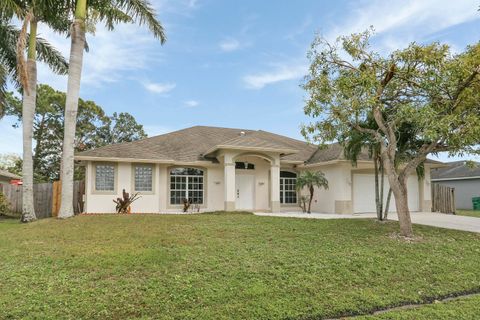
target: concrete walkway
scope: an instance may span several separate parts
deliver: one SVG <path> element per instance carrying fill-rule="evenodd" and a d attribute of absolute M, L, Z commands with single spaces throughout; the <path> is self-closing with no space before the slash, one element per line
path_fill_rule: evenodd
<path fill-rule="evenodd" d="M 415 212 L 410 214 L 413 224 L 418 224 L 444 228 L 480 233 L 480 218 L 428 212 Z M 297 218 L 324 219 L 344 219 L 367 218 L 376 218 L 376 213 L 348 214 L 338 214 L 316 213 L 308 214 L 300 212 L 265 213 L 258 212 L 253 214 L 260 216 L 292 217 Z M 388 219 L 398 221 L 397 213 L 389 213 Z"/>

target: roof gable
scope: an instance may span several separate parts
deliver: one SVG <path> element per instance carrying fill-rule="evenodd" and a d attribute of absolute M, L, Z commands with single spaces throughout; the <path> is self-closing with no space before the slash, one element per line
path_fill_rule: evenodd
<path fill-rule="evenodd" d="M 5 177 L 10 179 L 14 179 L 17 180 L 22 179 L 22 177 L 18 175 L 11 173 L 8 171 L 0 169 L 0 175 L 1 177 Z"/>
<path fill-rule="evenodd" d="M 463 178 L 480 177 L 480 163 L 476 161 L 476 168 L 470 168 L 466 166 L 465 161 L 456 161 L 454 162 L 446 163 L 447 167 L 438 168 L 431 170 L 431 179 L 439 180 L 446 179 L 456 179 Z"/>

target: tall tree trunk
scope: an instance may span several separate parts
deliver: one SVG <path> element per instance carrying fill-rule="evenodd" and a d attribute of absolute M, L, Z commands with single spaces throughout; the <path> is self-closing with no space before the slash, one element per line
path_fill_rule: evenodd
<path fill-rule="evenodd" d="M 379 190 L 379 179 L 378 174 L 379 176 L 378 162 L 378 158 L 376 154 L 374 154 L 373 159 L 374 165 L 374 169 L 375 189 L 375 195 L 376 211 L 378 220 L 382 220 L 382 213 L 380 205 Z"/>
<path fill-rule="evenodd" d="M 22 176 L 23 185 L 22 186 L 22 213 L 21 222 L 30 222 L 36 220 L 36 216 L 34 206 L 33 183 L 33 156 L 32 147 L 33 125 L 36 103 L 36 89 L 37 81 L 36 58 L 36 45 L 37 23 L 33 18 L 30 22 L 30 28 L 29 43 L 27 59 L 27 88 L 24 88 L 23 93 L 22 118 L 23 142 L 23 153 Z"/>
<path fill-rule="evenodd" d="M 309 202 L 308 209 L 307 213 L 311 214 L 311 206 L 313 199 L 314 191 L 314 187 L 312 184 L 310 187 L 309 185 L 310 197 Z"/>
<path fill-rule="evenodd" d="M 69 63 L 69 67 L 67 91 L 65 115 L 64 134 L 61 173 L 62 188 L 61 195 L 61 204 L 58 216 L 60 218 L 66 218 L 74 216 L 73 201 L 74 156 L 74 149 L 77 112 L 80 89 L 81 75 L 83 64 L 83 53 L 85 45 L 85 34 L 86 0 L 78 0 L 75 12 L 75 19 L 72 25 L 71 31 L 71 49 Z"/>
<path fill-rule="evenodd" d="M 38 173 L 41 169 L 40 162 L 40 157 L 42 156 L 41 151 L 44 146 L 43 145 L 43 136 L 45 129 L 45 114 L 43 114 L 37 129 L 36 134 L 34 134 L 35 144 L 36 142 L 33 163 L 33 170 Z M 35 128 L 32 129 L 35 131 Z"/>
<path fill-rule="evenodd" d="M 380 210 L 380 220 L 384 220 L 383 213 L 382 215 L 384 204 L 384 200 L 383 202 L 384 196 L 384 174 L 385 176 L 384 170 L 383 161 L 381 161 L 381 156 L 379 156 L 379 162 L 381 178 L 380 183 L 380 202 L 379 206 Z"/>
<path fill-rule="evenodd" d="M 384 220 L 387 220 L 388 216 L 389 208 L 392 194 L 392 190 L 393 189 L 389 188 L 385 205 L 384 216 Z"/>
<path fill-rule="evenodd" d="M 410 214 L 408 206 L 408 195 L 406 183 L 406 176 L 402 175 L 397 176 L 389 176 L 389 180 L 392 191 L 395 198 L 396 208 L 400 226 L 400 232 L 402 236 L 409 237 L 413 237 L 413 231 Z"/>
<path fill-rule="evenodd" d="M 395 199 L 400 228 L 400 233 L 405 237 L 413 237 L 413 231 L 408 204 L 408 195 L 406 182 L 409 172 L 407 171 L 408 165 L 399 174 L 395 165 L 395 154 L 396 142 L 391 143 L 387 146 L 384 144 L 381 145 L 381 156 L 384 168 L 388 176 L 389 184 Z M 388 141 L 396 141 L 395 135 Z"/>

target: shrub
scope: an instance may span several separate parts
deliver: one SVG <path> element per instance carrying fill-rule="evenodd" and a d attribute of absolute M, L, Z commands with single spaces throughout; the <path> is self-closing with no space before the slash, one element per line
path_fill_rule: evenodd
<path fill-rule="evenodd" d="M 0 215 L 5 215 L 8 213 L 10 213 L 10 205 L 8 201 L 2 192 L 0 192 Z"/>

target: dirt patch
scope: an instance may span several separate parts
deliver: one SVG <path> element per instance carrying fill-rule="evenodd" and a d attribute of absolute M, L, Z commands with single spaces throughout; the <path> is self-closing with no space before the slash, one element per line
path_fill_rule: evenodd
<path fill-rule="evenodd" d="M 403 236 L 397 232 L 396 232 L 389 234 L 389 238 L 399 241 L 409 243 L 420 243 L 424 241 L 424 239 L 422 236 L 418 236 L 414 235 L 413 237 L 407 237 Z"/>

